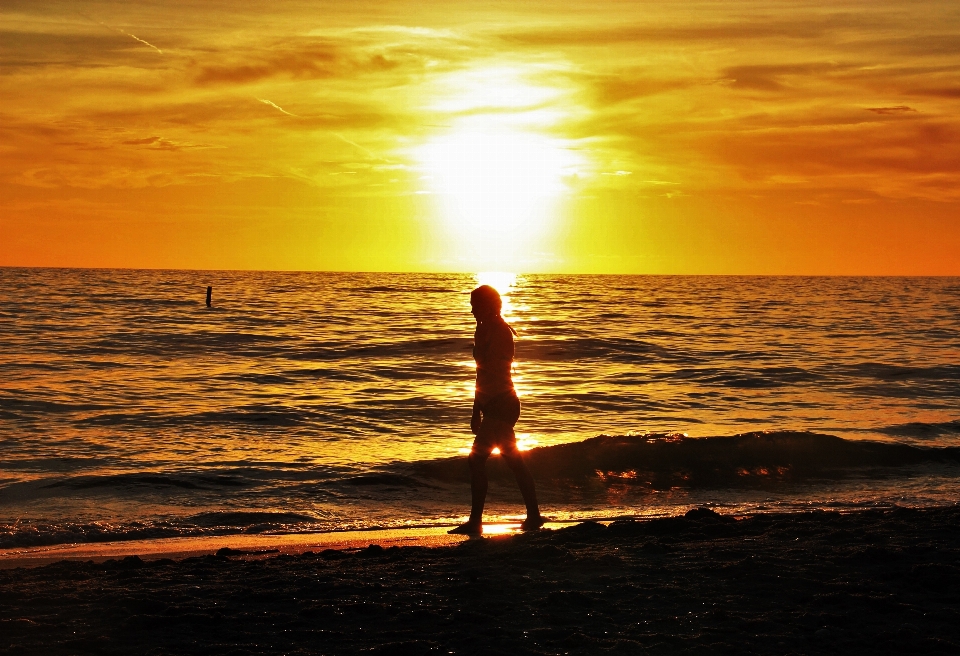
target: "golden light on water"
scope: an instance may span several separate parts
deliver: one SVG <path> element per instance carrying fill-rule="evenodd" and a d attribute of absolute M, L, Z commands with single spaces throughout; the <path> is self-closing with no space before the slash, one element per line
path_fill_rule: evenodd
<path fill-rule="evenodd" d="M 511 298 L 511 293 L 518 285 L 519 278 L 517 273 L 502 271 L 486 271 L 476 273 L 476 285 L 490 285 L 500 293 L 503 304 L 501 315 L 516 328 L 517 320 L 513 315 L 517 308 Z M 515 360 L 513 366 L 513 380 L 516 392 L 520 398 L 524 397 L 528 388 L 524 377 L 521 372 L 521 364 Z M 517 442 L 519 450 L 524 451 L 534 447 L 539 442 L 528 434 L 518 434 Z M 470 361 L 471 366 L 475 366 L 474 362 Z M 526 305 L 521 307 L 526 310 Z"/>
<path fill-rule="evenodd" d="M 517 283 L 517 273 L 499 271 L 485 271 L 476 274 L 476 286 L 488 285 L 494 288 L 500 293 L 502 302 L 501 314 L 505 319 L 509 321 L 514 310 L 514 306 L 510 298 L 510 293 L 515 287 Z"/>
<path fill-rule="evenodd" d="M 517 447 L 519 451 L 527 451 L 533 449 L 539 444 L 539 440 L 538 440 L 528 433 L 517 434 Z M 466 455 L 470 453 L 472 445 L 472 440 L 465 445 L 457 450 L 458 454 Z M 494 448 L 491 453 L 494 455 L 500 455 L 500 451 L 499 448 Z"/>
<path fill-rule="evenodd" d="M 484 535 L 488 536 L 497 535 L 503 535 L 517 532 L 520 527 L 520 523 L 506 524 L 490 524 L 488 523 L 483 526 Z"/>
<path fill-rule="evenodd" d="M 517 435 L 517 446 L 519 451 L 526 451 L 536 447 L 539 443 L 539 441 L 531 436 L 531 434 L 525 433 Z"/>
<path fill-rule="evenodd" d="M 517 273 L 498 271 L 485 271 L 476 273 L 477 285 L 489 285 L 498 291 L 503 296 L 507 296 L 516 284 L 517 280 Z"/>

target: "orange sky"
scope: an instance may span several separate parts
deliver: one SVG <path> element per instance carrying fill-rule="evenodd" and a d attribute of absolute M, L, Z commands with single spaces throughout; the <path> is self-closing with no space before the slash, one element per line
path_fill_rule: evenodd
<path fill-rule="evenodd" d="M 680 273 L 960 274 L 960 5 L 954 2 L 758 3 L 498 2 L 198 2 L 0 2 L 0 265 L 279 269 Z"/>

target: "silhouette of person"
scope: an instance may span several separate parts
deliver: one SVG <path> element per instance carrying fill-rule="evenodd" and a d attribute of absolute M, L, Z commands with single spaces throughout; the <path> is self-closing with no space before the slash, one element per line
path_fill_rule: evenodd
<path fill-rule="evenodd" d="M 486 462 L 494 448 L 499 448 L 500 453 L 514 473 L 526 506 L 527 516 L 521 526 L 522 530 L 536 530 L 545 523 L 539 511 L 533 479 L 516 444 L 516 435 L 513 429 L 520 415 L 521 406 L 512 382 L 511 367 L 515 351 L 514 340 L 515 332 L 500 315 L 502 303 L 499 293 L 492 287 L 483 284 L 471 292 L 472 313 L 477 321 L 473 350 L 477 374 L 471 429 L 476 436 L 468 460 L 471 476 L 472 507 L 468 522 L 450 531 L 451 534 L 482 535 L 482 516 L 488 484 L 486 470 Z"/>

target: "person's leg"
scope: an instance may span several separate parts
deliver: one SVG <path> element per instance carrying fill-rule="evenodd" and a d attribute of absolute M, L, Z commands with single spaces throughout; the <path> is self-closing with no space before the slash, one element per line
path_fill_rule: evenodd
<path fill-rule="evenodd" d="M 475 445 L 468 458 L 471 477 L 471 512 L 469 522 L 471 524 L 481 525 L 484 505 L 488 487 L 488 482 L 486 470 L 486 462 L 490 453 L 484 449 L 478 449 Z"/>
<path fill-rule="evenodd" d="M 486 471 L 486 462 L 493 448 L 480 439 L 482 433 L 478 430 L 478 437 L 475 442 L 468 457 L 471 479 L 471 512 L 469 520 L 464 524 L 449 531 L 450 534 L 478 535 L 482 534 L 482 516 L 488 485 Z"/>
<path fill-rule="evenodd" d="M 534 480 L 527 467 L 521 452 L 514 448 L 502 449 L 502 454 L 508 465 L 514 473 L 526 506 L 527 517 L 523 525 L 524 529 L 538 528 L 544 524 L 540 514 L 536 493 Z"/>

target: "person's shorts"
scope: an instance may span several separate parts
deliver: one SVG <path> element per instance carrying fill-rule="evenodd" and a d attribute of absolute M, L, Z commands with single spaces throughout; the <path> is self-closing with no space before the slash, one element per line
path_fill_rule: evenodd
<path fill-rule="evenodd" d="M 516 450 L 516 437 L 512 429 L 518 420 L 521 412 L 521 404 L 515 392 L 510 391 L 489 400 L 481 409 L 482 418 L 481 425 L 478 435 L 474 442 L 474 450 L 490 452 L 495 447 L 500 448 L 501 452 L 508 450 Z M 496 422 L 497 426 L 491 427 L 488 422 Z M 504 430 L 504 424 L 509 429 Z"/>
<path fill-rule="evenodd" d="M 505 423 L 512 427 L 517 423 L 521 413 L 521 404 L 514 390 L 499 395 L 489 400 L 481 409 L 483 419 L 490 419 Z"/>

